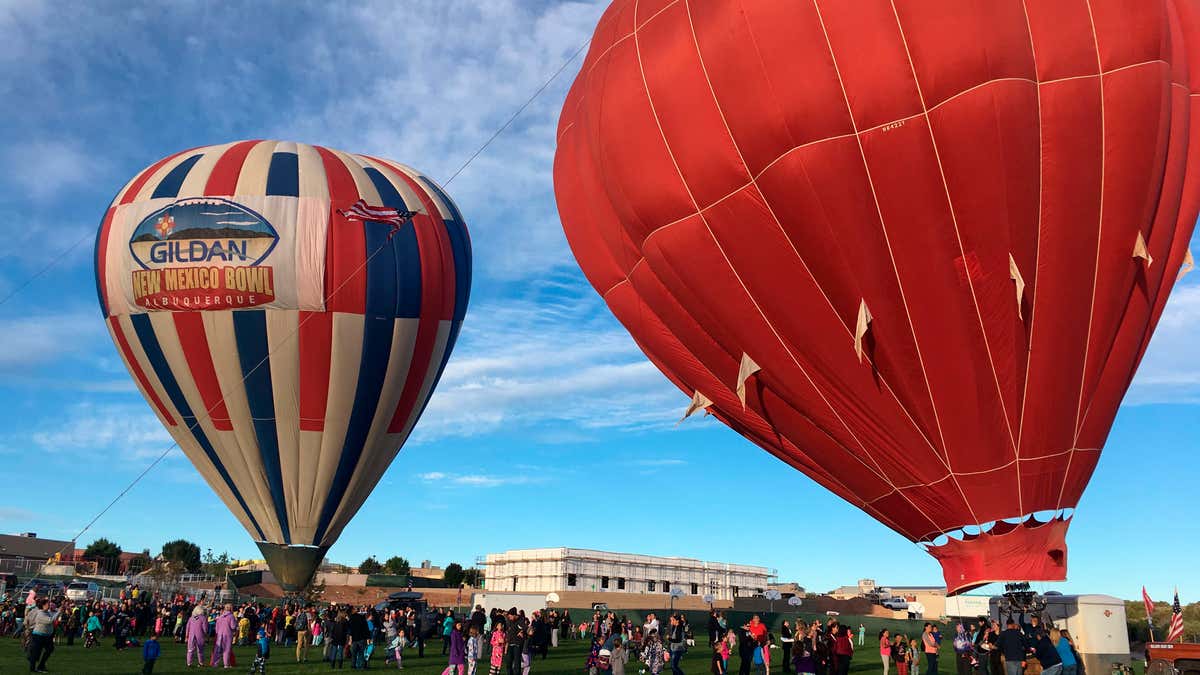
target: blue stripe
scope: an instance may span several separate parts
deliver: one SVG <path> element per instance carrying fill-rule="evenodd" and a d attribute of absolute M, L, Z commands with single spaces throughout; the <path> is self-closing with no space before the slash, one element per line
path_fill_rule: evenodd
<path fill-rule="evenodd" d="M 165 176 L 155 189 L 150 198 L 173 198 L 177 196 L 182 184 L 193 166 L 199 161 L 203 153 L 192 156 L 180 163 Z"/>
<path fill-rule="evenodd" d="M 447 230 L 453 249 L 455 269 L 455 289 L 456 293 L 453 318 L 457 322 L 464 320 L 469 300 L 472 278 L 472 251 L 464 220 L 456 205 L 442 189 L 426 177 L 420 176 L 421 181 L 442 200 L 451 213 L 451 219 L 445 221 Z"/>
<path fill-rule="evenodd" d="M 266 539 L 262 531 L 204 432 L 199 425 L 171 370 L 158 341 L 148 314 L 131 314 L 130 319 L 139 341 L 166 394 L 180 414 L 183 424 L 189 429 L 257 532 L 260 539 Z"/>
<path fill-rule="evenodd" d="M 299 196 L 298 154 L 286 152 L 276 152 L 272 156 L 267 179 L 266 190 L 266 195 L 291 196 Z"/>
<path fill-rule="evenodd" d="M 265 311 L 261 310 L 232 312 L 235 339 L 240 363 L 243 374 L 243 382 L 262 461 L 275 510 L 285 544 L 291 544 L 290 529 L 288 521 L 279 455 L 279 445 L 277 436 Z"/>
<path fill-rule="evenodd" d="M 313 542 L 314 545 L 320 545 L 333 518 L 344 499 L 355 470 L 359 462 L 370 428 L 375 416 L 382 387 L 388 366 L 395 318 L 367 315 L 364 319 L 362 350 L 354 401 L 339 462 L 324 505 Z"/>
<path fill-rule="evenodd" d="M 392 304 L 390 316 L 405 318 L 419 318 L 421 309 L 421 260 L 414 226 L 407 224 L 392 237 L 391 267 L 393 271 L 387 301 Z M 373 167 L 366 167 L 365 171 L 377 189 L 384 206 L 404 210 L 410 210 L 400 193 L 382 173 Z M 377 223 L 366 223 L 368 240 L 372 233 L 387 232 L 390 226 Z M 371 269 L 368 265 L 368 314 L 371 314 Z M 367 254 L 372 255 L 387 237 L 381 237 L 378 243 L 368 244 Z M 388 251 L 381 251 L 377 258 L 388 255 Z"/>

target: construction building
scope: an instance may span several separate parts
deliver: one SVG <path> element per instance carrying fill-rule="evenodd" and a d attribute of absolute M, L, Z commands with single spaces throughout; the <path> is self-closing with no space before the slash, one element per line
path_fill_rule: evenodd
<path fill-rule="evenodd" d="M 484 566 L 485 589 L 498 592 L 540 593 L 580 591 L 643 594 L 669 594 L 676 588 L 686 595 L 703 597 L 710 594 L 714 600 L 731 600 L 735 598 L 760 596 L 776 579 L 777 571 L 765 567 L 704 561 L 688 558 L 664 557 L 569 548 L 519 549 L 488 555 L 479 562 Z"/>

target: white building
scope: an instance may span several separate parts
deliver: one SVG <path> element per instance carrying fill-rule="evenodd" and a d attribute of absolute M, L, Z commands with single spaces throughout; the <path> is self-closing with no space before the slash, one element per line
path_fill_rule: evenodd
<path fill-rule="evenodd" d="M 484 560 L 486 589 L 494 591 L 540 593 L 569 591 L 667 594 L 676 587 L 689 595 L 711 595 L 720 600 L 760 595 L 776 577 L 775 571 L 764 567 L 702 561 L 693 559 L 606 552 L 586 549 L 548 548 L 517 550 L 488 554 Z"/>

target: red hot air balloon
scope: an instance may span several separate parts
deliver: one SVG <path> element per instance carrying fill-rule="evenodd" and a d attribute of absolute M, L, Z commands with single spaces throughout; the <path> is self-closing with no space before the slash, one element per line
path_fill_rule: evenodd
<path fill-rule="evenodd" d="M 101 308 L 119 353 L 154 412 L 211 487 L 254 538 L 277 579 L 287 591 L 305 587 L 327 551 L 368 496 L 416 424 L 448 360 L 466 312 L 470 288 L 471 252 L 466 226 L 456 206 L 437 184 L 413 169 L 387 160 L 292 142 L 244 141 L 180 151 L 143 170 L 120 191 L 105 214 L 96 243 L 97 287 Z"/>
<path fill-rule="evenodd" d="M 923 543 L 942 564 L 948 591 L 959 592 L 992 580 L 1065 580 L 1068 520 L 1099 458 L 1116 411 L 1181 269 L 1197 215 L 1200 126 L 1191 124 L 1200 83 L 1200 4 L 1193 0 L 1023 2 L 938 0 L 798 1 L 617 0 L 605 13 L 560 117 L 554 174 L 559 210 L 570 245 L 586 276 L 651 360 L 702 409 L 913 542 Z"/>

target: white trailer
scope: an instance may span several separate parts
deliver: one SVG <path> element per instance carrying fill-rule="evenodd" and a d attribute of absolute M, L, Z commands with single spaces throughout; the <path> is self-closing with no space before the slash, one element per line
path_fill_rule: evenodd
<path fill-rule="evenodd" d="M 1042 616 L 1055 627 L 1068 629 L 1084 664 L 1084 670 L 1091 675 L 1109 674 L 1113 664 L 1129 665 L 1131 659 L 1126 622 L 1125 605 L 1123 600 L 1108 595 L 1062 595 L 1050 593 L 1044 596 L 1048 604 Z M 993 597 L 990 604 L 991 616 L 1003 623 L 1008 619 L 1007 615 L 1001 616 L 998 607 L 999 597 Z M 1027 617 L 1016 617 L 1021 624 L 1027 623 Z"/>

